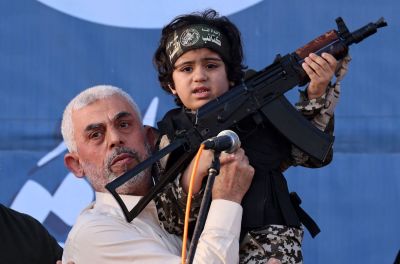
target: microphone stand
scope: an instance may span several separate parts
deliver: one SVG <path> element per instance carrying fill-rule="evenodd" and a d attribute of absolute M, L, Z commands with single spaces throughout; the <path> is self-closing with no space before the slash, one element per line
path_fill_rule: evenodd
<path fill-rule="evenodd" d="M 221 153 L 220 151 L 214 151 L 214 155 L 213 160 L 211 166 L 208 171 L 208 177 L 203 197 L 200 207 L 198 218 L 195 227 L 193 235 L 188 254 L 186 264 L 192 264 L 197 247 L 198 241 L 202 232 L 204 228 L 206 218 L 210 207 L 212 190 L 215 178 L 219 173 L 220 168 L 220 164 L 219 157 Z"/>

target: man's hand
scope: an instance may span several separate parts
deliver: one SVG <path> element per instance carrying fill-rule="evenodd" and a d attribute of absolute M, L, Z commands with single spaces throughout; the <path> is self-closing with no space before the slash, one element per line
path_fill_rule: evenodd
<path fill-rule="evenodd" d="M 331 80 L 335 72 L 337 65 L 337 61 L 331 54 L 327 53 L 323 53 L 319 56 L 311 52 L 308 57 L 306 57 L 302 66 L 305 71 L 308 75 L 310 79 L 310 83 L 307 89 L 308 97 L 310 100 L 322 96 L 325 92 L 326 88 Z"/>
<path fill-rule="evenodd" d="M 220 173 L 216 176 L 212 192 L 212 199 L 221 199 L 228 200 L 240 203 L 243 197 L 249 188 L 254 174 L 254 168 L 250 165 L 247 157 L 244 152 L 241 148 L 234 153 L 229 154 L 222 151 L 220 158 L 221 164 Z"/>

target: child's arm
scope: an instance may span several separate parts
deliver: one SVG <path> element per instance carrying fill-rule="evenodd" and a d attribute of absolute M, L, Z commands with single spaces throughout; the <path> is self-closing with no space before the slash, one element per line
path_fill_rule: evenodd
<path fill-rule="evenodd" d="M 166 230 L 170 233 L 178 235 L 183 235 L 183 230 L 184 222 L 186 205 L 187 199 L 187 193 L 183 189 L 180 182 L 181 180 L 181 175 L 179 175 L 174 182 L 170 183 L 155 197 L 155 201 L 157 208 L 158 215 L 160 222 Z M 202 190 L 193 195 L 192 202 L 190 213 L 190 218 L 189 222 L 195 222 L 197 218 L 203 194 Z"/>
<path fill-rule="evenodd" d="M 155 199 L 155 201 L 157 208 L 159 220 L 167 231 L 174 234 L 179 235 L 183 235 L 183 229 L 187 198 L 191 172 L 195 161 L 193 160 L 181 175 L 180 173 L 173 182 L 168 184 L 161 193 L 159 193 Z M 208 168 L 211 163 L 212 155 L 212 151 L 204 151 L 200 159 L 198 170 L 193 187 L 192 206 L 191 204 L 190 218 L 189 222 L 194 222 L 196 221 L 203 195 L 203 180 L 207 173 Z M 160 148 L 162 148 L 169 144 L 168 138 L 164 135 L 160 141 Z M 168 159 L 167 155 L 160 163 L 162 168 L 165 168 Z"/>
<path fill-rule="evenodd" d="M 335 73 L 336 79 L 334 83 L 329 83 L 324 94 L 317 98 L 309 99 L 307 92 L 307 87 L 305 91 L 300 91 L 300 97 L 299 101 L 296 105 L 297 109 L 320 130 L 332 135 L 334 130 L 334 111 L 340 95 L 340 83 L 347 72 L 349 63 L 351 59 L 349 55 L 340 62 Z M 292 146 L 291 160 L 284 162 L 281 167 L 284 171 L 291 165 L 297 166 L 298 165 L 306 167 L 321 167 L 330 163 L 333 157 L 333 153 L 332 149 L 323 163 L 311 157 L 299 149 L 296 146 Z"/>

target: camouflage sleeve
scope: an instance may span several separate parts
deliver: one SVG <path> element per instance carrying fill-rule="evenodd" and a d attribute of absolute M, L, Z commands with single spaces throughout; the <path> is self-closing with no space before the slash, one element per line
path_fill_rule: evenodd
<path fill-rule="evenodd" d="M 341 62 L 335 74 L 337 80 L 332 84 L 331 82 L 328 86 L 325 94 L 318 98 L 309 100 L 307 96 L 306 90 L 300 92 L 300 97 L 299 102 L 294 106 L 316 127 L 326 133 L 333 135 L 334 127 L 334 111 L 339 99 L 341 85 L 341 81 L 347 72 L 349 63 L 351 59 L 348 54 Z M 324 162 L 322 162 L 310 156 L 295 146 L 293 144 L 290 159 L 286 161 L 281 165 L 281 169 L 284 170 L 291 166 L 301 166 L 315 168 L 324 166 L 330 163 L 333 157 L 333 150 L 331 149 Z"/>
<path fill-rule="evenodd" d="M 163 191 L 164 192 L 159 193 L 155 199 L 159 219 L 164 228 L 170 233 L 178 235 L 182 235 L 183 233 L 185 214 L 186 209 L 187 195 L 180 184 L 180 176 L 173 182 L 168 184 Z M 203 194 L 203 189 L 192 197 L 192 201 L 189 218 L 189 222 L 196 222 Z"/>
<path fill-rule="evenodd" d="M 174 181 L 168 184 L 154 199 L 156 204 L 159 219 L 162 226 L 170 233 L 178 235 L 183 235 L 185 213 L 186 209 L 187 197 L 187 193 L 183 189 L 180 182 L 181 174 L 179 174 Z M 203 194 L 204 187 L 199 192 L 192 196 L 192 200 L 190 212 L 189 216 L 189 223 L 195 223 L 199 210 Z M 166 163 L 161 162 L 162 166 Z"/>

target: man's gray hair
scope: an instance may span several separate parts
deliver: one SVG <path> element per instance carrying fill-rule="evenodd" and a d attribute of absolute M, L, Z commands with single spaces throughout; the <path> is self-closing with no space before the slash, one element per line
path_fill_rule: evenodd
<path fill-rule="evenodd" d="M 134 110 L 137 114 L 140 120 L 142 119 L 139 109 L 137 105 L 129 94 L 128 94 L 121 89 L 110 85 L 100 85 L 91 87 L 83 91 L 74 98 L 70 102 L 65 109 L 63 115 L 61 127 L 61 131 L 65 144 L 70 152 L 76 152 L 77 150 L 76 143 L 74 137 L 74 129 L 72 119 L 72 111 L 80 109 L 98 100 L 107 98 L 117 94 L 126 99 L 128 103 L 132 106 Z"/>

